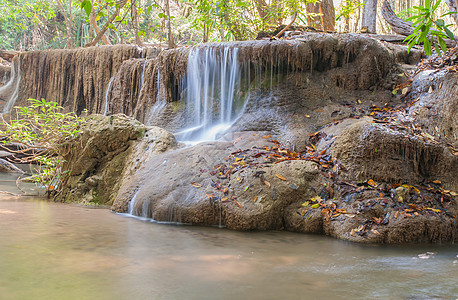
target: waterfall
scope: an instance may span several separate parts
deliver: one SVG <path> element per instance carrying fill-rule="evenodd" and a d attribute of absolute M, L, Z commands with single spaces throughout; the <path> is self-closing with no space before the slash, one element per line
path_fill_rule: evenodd
<path fill-rule="evenodd" d="M 238 48 L 227 47 L 221 48 L 215 47 L 197 48 L 190 51 L 188 58 L 187 74 L 185 79 L 186 85 L 186 108 L 190 121 L 188 126 L 183 131 L 176 133 L 178 139 L 184 141 L 199 141 L 214 140 L 230 128 L 240 115 L 244 108 L 245 100 L 240 91 L 241 81 L 241 68 L 238 58 Z"/>
<path fill-rule="evenodd" d="M 13 65 L 12 66 L 10 79 L 8 83 L 2 87 L 0 87 L 0 96 L 4 93 L 6 93 L 11 92 L 11 88 L 12 90 L 14 84 L 16 84 L 14 89 L 11 95 L 3 108 L 3 110 L 2 114 L 5 114 L 9 113 L 12 109 L 18 97 L 19 93 L 19 88 L 21 79 L 20 64 L 20 59 L 18 58 L 19 59 L 13 61 Z M 17 74 L 16 71 L 16 63 L 17 65 Z"/>
<path fill-rule="evenodd" d="M 146 59 L 144 62 L 143 60 L 142 69 L 140 84 L 139 89 L 140 91 L 142 87 L 144 82 L 144 76 L 145 68 L 147 61 Z"/>
<path fill-rule="evenodd" d="M 108 102 L 109 92 L 113 81 L 115 77 L 114 75 L 110 80 L 108 85 L 107 88 L 105 95 L 105 106 L 103 115 L 106 116 L 108 111 Z"/>
<path fill-rule="evenodd" d="M 128 208 L 128 214 L 132 215 L 136 215 L 138 214 L 138 210 L 134 212 L 136 201 L 137 196 L 139 192 L 141 189 L 139 188 L 135 193 L 129 203 Z"/>

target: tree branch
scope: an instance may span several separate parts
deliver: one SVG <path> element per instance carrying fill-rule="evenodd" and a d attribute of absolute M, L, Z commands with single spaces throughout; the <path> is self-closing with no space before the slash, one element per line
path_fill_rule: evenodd
<path fill-rule="evenodd" d="M 116 10 L 107 21 L 104 26 L 103 28 L 91 42 L 87 43 L 84 47 L 86 47 L 95 46 L 100 40 L 107 30 L 109 26 L 115 19 L 119 14 L 121 9 L 126 5 L 127 1 L 128 0 L 122 0 L 116 9 Z"/>
<path fill-rule="evenodd" d="M 384 0 L 382 7 L 382 15 L 395 33 L 405 36 L 408 36 L 412 34 L 414 30 L 412 27 L 412 22 L 405 21 L 398 17 L 396 15 L 392 9 L 388 1 Z M 456 46 L 456 42 L 452 40 L 448 39 L 444 39 L 445 43 L 446 43 L 447 47 L 452 47 Z"/>

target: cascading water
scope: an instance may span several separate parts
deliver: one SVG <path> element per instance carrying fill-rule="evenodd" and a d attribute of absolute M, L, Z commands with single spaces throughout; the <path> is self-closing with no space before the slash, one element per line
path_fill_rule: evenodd
<path fill-rule="evenodd" d="M 167 103 L 165 96 L 164 86 L 162 85 L 161 84 L 161 69 L 159 64 L 158 68 L 157 79 L 156 87 L 157 85 L 156 103 L 151 107 L 146 123 L 147 125 L 151 125 L 151 123 L 154 119 L 158 117 L 158 116 L 165 107 Z M 140 78 L 143 78 L 143 73 L 142 71 L 142 77 Z"/>
<path fill-rule="evenodd" d="M 104 114 L 106 117 L 108 110 L 108 106 L 109 94 L 112 83 L 115 77 L 113 76 L 110 80 L 108 85 L 107 88 L 105 95 L 105 104 L 103 116 Z"/>
<path fill-rule="evenodd" d="M 180 132 L 176 133 L 176 137 L 180 140 L 185 141 L 203 141 L 214 140 L 230 128 L 240 115 L 244 108 L 246 98 L 242 96 L 240 90 L 242 69 L 238 59 L 238 48 L 224 47 L 225 48 L 211 47 L 206 48 L 197 48 L 190 51 L 188 58 L 188 63 L 186 79 L 186 109 L 188 112 L 189 126 Z"/>
<path fill-rule="evenodd" d="M 12 109 L 18 97 L 19 93 L 19 88 L 21 79 L 20 64 L 20 59 L 18 59 L 13 62 L 13 66 L 12 66 L 10 79 L 8 83 L 2 87 L 0 87 L 0 95 L 6 94 L 10 91 L 11 95 L 3 108 L 2 114 L 6 114 L 10 112 Z M 14 90 L 13 87 L 14 83 L 15 85 Z M 16 64 L 17 66 L 17 72 L 16 69 Z"/>

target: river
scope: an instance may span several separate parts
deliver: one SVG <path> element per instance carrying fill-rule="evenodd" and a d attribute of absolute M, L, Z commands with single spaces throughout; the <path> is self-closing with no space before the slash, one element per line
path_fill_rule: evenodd
<path fill-rule="evenodd" d="M 375 246 L 354 244 L 322 236 L 279 232 L 237 232 L 224 229 L 160 224 L 115 214 L 106 209 L 97 209 L 51 202 L 39 198 L 10 196 L 0 193 L 0 299 L 432 299 L 456 299 L 458 295 L 458 248 L 454 245 Z M 8 177 L 0 174 L 0 190 L 18 192 Z"/>

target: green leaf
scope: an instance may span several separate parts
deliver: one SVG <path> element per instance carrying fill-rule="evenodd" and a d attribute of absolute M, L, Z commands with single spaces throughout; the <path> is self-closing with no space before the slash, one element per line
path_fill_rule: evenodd
<path fill-rule="evenodd" d="M 434 6 L 433 5 L 432 11 L 435 11 L 441 2 L 441 0 L 437 0 Z"/>
<path fill-rule="evenodd" d="M 438 40 L 441 47 L 444 53 L 447 51 L 447 46 L 444 40 L 440 37 L 438 37 Z"/>
<path fill-rule="evenodd" d="M 445 24 L 444 20 L 440 19 L 439 19 L 435 21 L 434 20 L 435 24 L 439 27 L 441 27 L 445 26 Z"/>
<path fill-rule="evenodd" d="M 87 0 L 84 0 L 81 4 L 81 9 L 82 7 L 85 11 L 88 17 L 90 16 L 92 10 L 92 6 L 91 1 Z"/>
<path fill-rule="evenodd" d="M 441 55 L 441 51 L 440 48 L 437 43 L 433 43 L 434 45 L 434 49 L 435 47 L 436 53 L 440 56 Z"/>
<path fill-rule="evenodd" d="M 445 26 L 444 30 L 449 38 L 453 40 L 455 39 L 454 36 L 454 34 L 446 27 Z"/>
<path fill-rule="evenodd" d="M 424 39 L 424 50 L 426 54 L 427 56 L 428 54 L 428 56 L 432 54 L 430 41 L 428 39 Z"/>

